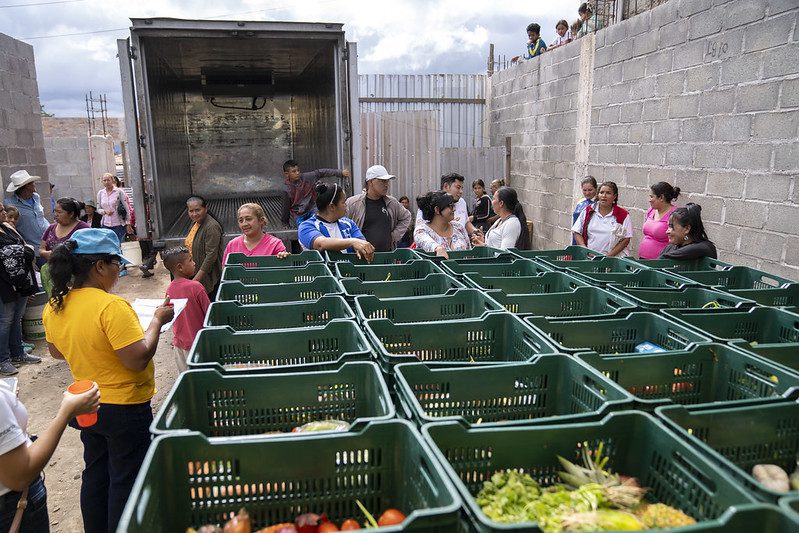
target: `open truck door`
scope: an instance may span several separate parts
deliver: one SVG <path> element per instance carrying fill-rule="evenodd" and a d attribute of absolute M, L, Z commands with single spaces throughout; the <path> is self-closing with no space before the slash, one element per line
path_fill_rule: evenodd
<path fill-rule="evenodd" d="M 359 86 L 357 54 L 357 42 L 347 42 L 345 57 L 347 75 L 348 119 L 347 123 L 349 127 L 347 134 L 351 166 L 351 183 L 352 189 L 349 193 L 353 195 L 359 193 L 359 187 L 364 185 L 362 181 L 366 170 L 362 168 L 361 149 L 362 144 L 360 122 Z"/>

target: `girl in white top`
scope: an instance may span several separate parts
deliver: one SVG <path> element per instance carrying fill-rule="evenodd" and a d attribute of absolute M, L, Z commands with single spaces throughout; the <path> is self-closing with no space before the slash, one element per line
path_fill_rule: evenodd
<path fill-rule="evenodd" d="M 596 203 L 584 209 L 573 226 L 572 230 L 576 243 L 581 246 L 585 246 L 594 251 L 610 256 L 625 257 L 629 256 L 629 245 L 632 235 L 632 223 L 628 212 L 617 205 L 618 199 L 618 189 L 616 183 L 608 181 L 600 185 Z"/>
<path fill-rule="evenodd" d="M 506 250 L 510 248 L 529 249 L 529 236 L 526 217 L 522 206 L 518 199 L 517 192 L 511 187 L 501 187 L 495 193 L 492 202 L 492 207 L 499 218 L 494 223 L 484 237 L 477 235 L 473 236 L 472 241 L 474 245 L 484 245 L 494 248 Z"/>
<path fill-rule="evenodd" d="M 41 475 L 42 470 L 48 463 L 67 425 L 75 416 L 97 411 L 99 406 L 100 394 L 96 383 L 89 391 L 77 395 L 66 392 L 53 422 L 40 434 L 38 439 L 32 443 L 27 434 L 28 415 L 25 408 L 11 388 L 0 380 L 0 499 L 4 510 L 15 509 L 24 489 L 28 489 L 27 499 L 29 503 L 22 516 L 22 520 L 19 530 L 34 532 L 49 531 L 49 522 L 46 506 L 46 492 Z M 14 513 L 2 512 L 0 516 L 0 531 L 9 531 Z"/>

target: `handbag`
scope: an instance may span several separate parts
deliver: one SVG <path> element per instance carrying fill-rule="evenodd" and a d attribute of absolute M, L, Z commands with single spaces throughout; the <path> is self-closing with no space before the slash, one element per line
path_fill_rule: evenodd
<path fill-rule="evenodd" d="M 117 209 L 116 207 L 117 214 L 123 221 L 127 221 L 129 217 L 128 209 L 127 208 L 126 203 L 123 199 L 124 192 L 120 190 L 118 197 Z"/>

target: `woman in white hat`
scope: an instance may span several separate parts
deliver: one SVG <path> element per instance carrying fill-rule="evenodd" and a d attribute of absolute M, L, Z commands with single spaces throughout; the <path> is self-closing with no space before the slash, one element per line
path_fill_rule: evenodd
<path fill-rule="evenodd" d="M 10 176 L 10 183 L 6 191 L 15 194 L 4 201 L 5 205 L 14 207 L 18 210 L 20 215 L 16 227 L 17 232 L 21 234 L 26 243 L 34 247 L 37 265 L 41 266 L 45 262 L 39 255 L 39 247 L 44 233 L 50 225 L 44 215 L 39 195 L 36 191 L 35 182 L 40 180 L 40 176 L 32 176 L 25 170 L 20 170 Z"/>
<path fill-rule="evenodd" d="M 89 224 L 91 228 L 101 228 L 102 215 L 98 213 L 95 201 L 91 200 L 87 200 L 84 205 L 85 214 L 79 218 L 80 220 Z"/>

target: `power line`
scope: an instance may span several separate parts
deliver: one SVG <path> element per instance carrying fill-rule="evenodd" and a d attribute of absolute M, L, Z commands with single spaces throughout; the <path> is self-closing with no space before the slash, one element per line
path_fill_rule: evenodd
<path fill-rule="evenodd" d="M 40 36 L 24 37 L 20 39 L 24 41 L 29 40 L 44 39 L 61 37 L 78 36 L 95 34 L 122 31 L 126 31 L 130 28 L 123 28 L 100 30 L 64 34 L 50 35 Z"/>
<path fill-rule="evenodd" d="M 1 5 L 0 9 L 22 7 L 28 7 L 50 5 L 58 4 L 62 4 L 82 2 L 86 0 L 57 0 L 59 1 L 39 2 L 35 3 L 21 4 Z"/>

